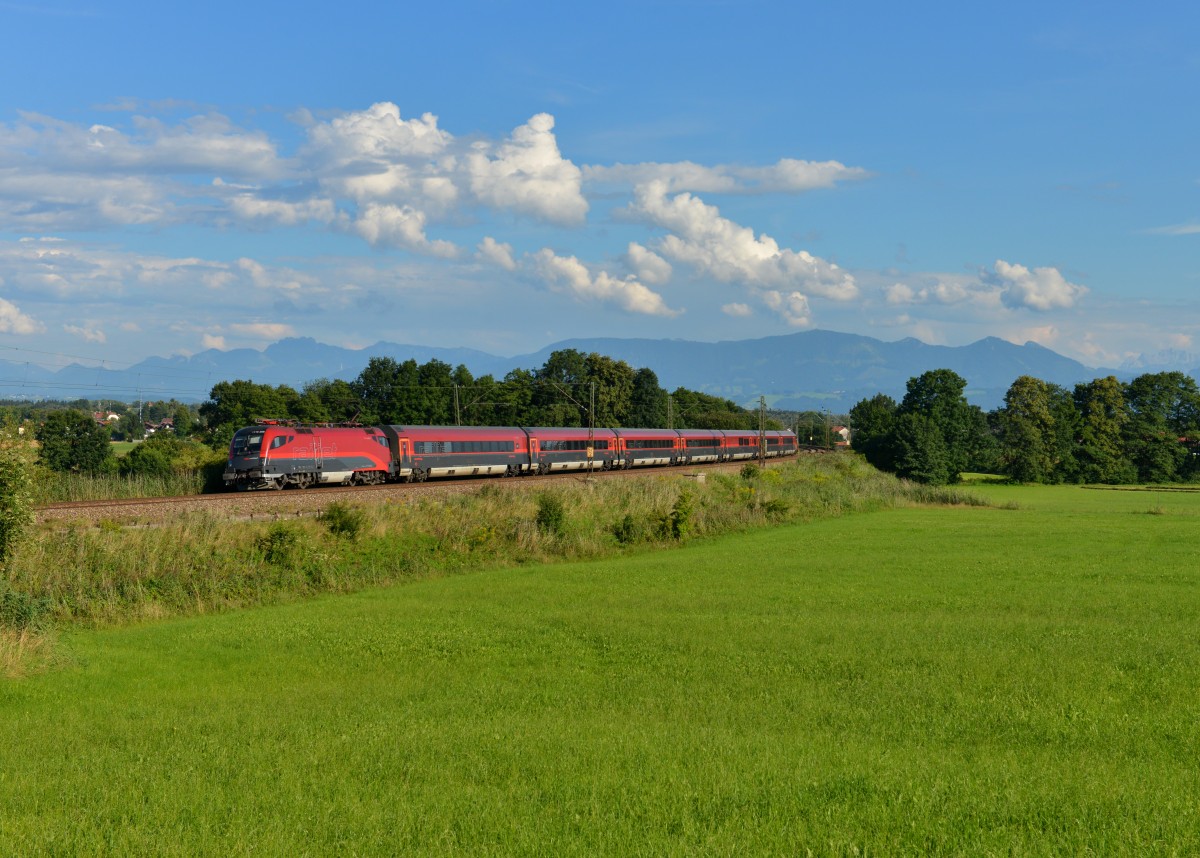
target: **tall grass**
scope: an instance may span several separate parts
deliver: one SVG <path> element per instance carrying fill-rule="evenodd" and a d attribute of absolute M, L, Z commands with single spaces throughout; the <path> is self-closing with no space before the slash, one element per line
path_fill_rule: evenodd
<path fill-rule="evenodd" d="M 80 474 L 58 473 L 45 468 L 37 468 L 33 499 L 34 505 L 102 500 L 118 500 L 145 497 L 171 497 L 195 495 L 214 490 L 221 485 L 219 469 L 214 476 L 214 468 L 209 467 L 164 475 Z"/>
<path fill-rule="evenodd" d="M 57 645 L 57 636 L 53 631 L 28 628 L 7 628 L 0 626 L 0 678 L 15 679 L 38 673 L 60 662 L 63 657 L 63 652 Z"/>
<path fill-rule="evenodd" d="M 607 556 L 649 549 L 789 521 L 803 521 L 907 504 L 978 502 L 962 492 L 917 487 L 877 472 L 855 457 L 810 457 L 739 475 L 713 474 L 702 484 L 673 472 L 632 480 L 557 483 L 536 494 L 493 482 L 472 493 L 359 506 L 332 504 L 322 517 L 266 522 L 227 521 L 205 513 L 187 514 L 161 527 L 129 527 L 110 521 L 95 525 L 51 523 L 41 527 L 18 549 L 0 586 L 12 609 L 0 612 L 0 625 L 19 629 L 64 623 L 110 624 L 145 618 L 216 611 L 465 570 Z"/>

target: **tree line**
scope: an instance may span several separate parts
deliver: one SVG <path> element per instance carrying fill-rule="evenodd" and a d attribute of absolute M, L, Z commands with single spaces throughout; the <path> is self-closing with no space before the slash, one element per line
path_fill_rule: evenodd
<path fill-rule="evenodd" d="M 73 473 L 157 473 L 191 467 L 201 458 L 194 446 L 202 440 L 213 450 L 224 453 L 235 430 L 261 419 L 295 420 L 299 422 L 419 425 L 509 425 L 582 427 L 591 424 L 598 428 L 641 427 L 710 428 L 757 431 L 759 416 L 729 400 L 680 387 L 668 394 L 653 371 L 596 353 L 567 349 L 553 352 L 543 366 L 533 370 L 515 369 L 499 380 L 488 374 L 475 378 L 465 366 L 454 367 L 435 359 L 422 363 L 374 357 L 354 380 L 318 379 L 299 388 L 240 380 L 218 382 L 198 409 L 175 402 L 144 404 L 145 419 L 174 418 L 174 432 L 159 432 L 118 461 L 112 454 L 109 440 L 137 440 L 143 436 L 137 410 L 123 403 L 70 402 L 8 403 L 0 416 L 8 424 L 34 423 L 40 464 L 54 471 Z M 98 409 L 120 414 L 116 427 L 101 425 L 91 415 Z M 777 419 L 767 419 L 767 428 L 784 428 Z"/>
<path fill-rule="evenodd" d="M 213 387 L 208 401 L 199 408 L 213 446 L 226 445 L 233 432 L 262 418 L 291 419 L 303 422 L 356 422 L 368 425 L 505 425 L 612 428 L 643 427 L 758 429 L 758 415 L 729 400 L 682 388 L 667 394 L 654 371 L 596 353 L 566 349 L 553 352 L 542 366 L 533 370 L 515 369 L 499 380 L 490 375 L 474 377 L 464 365 L 453 367 L 437 358 L 421 364 L 384 357 L 372 358 L 356 378 L 350 381 L 321 379 L 307 383 L 299 391 L 286 385 L 271 386 L 244 380 L 221 382 Z M 773 419 L 769 428 L 783 428 Z"/>
<path fill-rule="evenodd" d="M 1107 484 L 1185 482 L 1200 477 L 1200 391 L 1195 380 L 1182 372 L 1148 373 L 1125 384 L 1112 375 L 1076 385 L 1072 390 L 1029 376 L 1018 377 L 1008 389 L 1002 407 L 986 413 L 965 400 L 966 380 L 949 369 L 936 369 L 909 380 L 901 403 L 882 393 L 859 402 L 850 411 L 854 447 L 877 467 L 917 481 L 940 484 L 956 481 L 963 471 L 1001 474 L 1020 483 L 1102 483 Z"/>

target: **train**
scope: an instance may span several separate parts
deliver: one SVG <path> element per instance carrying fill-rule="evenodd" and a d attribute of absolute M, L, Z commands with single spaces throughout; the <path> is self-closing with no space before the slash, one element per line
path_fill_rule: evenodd
<path fill-rule="evenodd" d="M 762 456 L 774 458 L 798 453 L 797 437 L 790 431 L 707 430 L 685 429 L 603 429 L 536 427 L 489 427 L 326 424 L 301 424 L 284 421 L 262 421 L 234 432 L 223 477 L 226 488 L 240 490 L 307 488 L 319 485 L 368 485 L 392 482 L 421 482 L 431 478 L 479 476 L 513 477 L 567 471 L 608 470 L 749 460 Z"/>

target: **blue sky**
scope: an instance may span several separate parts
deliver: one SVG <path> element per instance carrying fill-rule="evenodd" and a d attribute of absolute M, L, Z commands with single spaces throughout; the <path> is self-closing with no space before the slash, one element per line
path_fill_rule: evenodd
<path fill-rule="evenodd" d="M 818 328 L 960 346 L 986 336 L 1037 342 L 1093 366 L 1115 366 L 1168 352 L 1200 353 L 1200 18 L 1191 4 L 1009 4 L 948 10 L 945 4 L 691 2 L 360 4 L 209 3 L 186 10 L 150 3 L 0 2 L 0 349 L 0 358 L 48 363 L 67 353 L 123 365 L 148 356 L 265 345 L 287 335 L 360 348 L 378 340 L 518 354 L 576 335 L 741 340 Z"/>

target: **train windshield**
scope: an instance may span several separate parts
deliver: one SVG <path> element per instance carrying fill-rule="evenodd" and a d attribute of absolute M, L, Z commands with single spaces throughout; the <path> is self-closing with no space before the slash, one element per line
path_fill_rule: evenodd
<path fill-rule="evenodd" d="M 256 457 L 260 455 L 264 434 L 262 429 L 247 429 L 238 431 L 232 440 L 231 455 L 235 457 L 245 457 L 252 456 Z"/>

